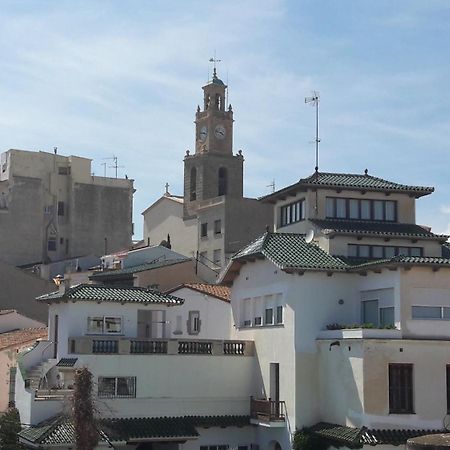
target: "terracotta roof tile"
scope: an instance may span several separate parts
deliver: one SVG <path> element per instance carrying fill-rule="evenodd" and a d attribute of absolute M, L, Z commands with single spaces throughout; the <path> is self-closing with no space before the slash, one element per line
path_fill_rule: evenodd
<path fill-rule="evenodd" d="M 191 283 L 189 284 L 185 284 L 184 286 L 195 290 L 218 298 L 224 300 L 228 302 L 230 301 L 231 292 L 230 288 L 226 286 L 210 284 L 202 283 Z"/>
<path fill-rule="evenodd" d="M 29 342 L 37 341 L 35 340 L 47 337 L 47 330 L 46 326 L 41 328 L 30 328 L 12 331 L 0 334 L 0 350 L 2 350 L 11 347 L 18 347 Z"/>

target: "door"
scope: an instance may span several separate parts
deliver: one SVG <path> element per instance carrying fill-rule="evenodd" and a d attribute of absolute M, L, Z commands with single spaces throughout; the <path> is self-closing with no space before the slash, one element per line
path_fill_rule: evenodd
<path fill-rule="evenodd" d="M 270 407 L 270 417 L 277 419 L 280 414 L 280 394 L 279 389 L 280 391 L 279 378 L 279 363 L 270 363 L 270 400 L 271 398 Z"/>
<path fill-rule="evenodd" d="M 166 323 L 165 318 L 165 311 L 161 310 L 138 310 L 138 337 L 145 338 L 165 338 L 165 327 Z"/>

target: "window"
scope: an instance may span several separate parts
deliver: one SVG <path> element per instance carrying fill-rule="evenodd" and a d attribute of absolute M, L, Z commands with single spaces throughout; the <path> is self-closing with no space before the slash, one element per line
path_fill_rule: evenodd
<path fill-rule="evenodd" d="M 389 413 L 408 414 L 414 413 L 413 404 L 413 364 L 389 364 Z"/>
<path fill-rule="evenodd" d="M 412 319 L 427 319 L 446 320 L 450 320 L 450 307 L 436 306 L 412 306 Z"/>
<path fill-rule="evenodd" d="M 136 377 L 98 377 L 98 397 L 103 398 L 136 398 Z"/>
<path fill-rule="evenodd" d="M 221 249 L 215 249 L 213 252 L 213 261 L 215 265 L 220 266 L 221 266 L 222 263 L 221 258 Z"/>
<path fill-rule="evenodd" d="M 354 257 L 370 259 L 376 259 L 391 258 L 397 255 L 412 256 L 423 256 L 423 247 L 404 247 L 390 246 L 368 245 L 352 244 L 348 244 L 348 257 Z"/>
<path fill-rule="evenodd" d="M 195 167 L 192 167 L 190 175 L 190 201 L 195 201 L 196 199 L 196 184 L 197 172 Z"/>
<path fill-rule="evenodd" d="M 273 308 L 267 308 L 265 311 L 265 325 L 272 325 L 273 323 Z"/>
<path fill-rule="evenodd" d="M 256 316 L 254 319 L 254 325 L 257 326 L 261 326 L 262 324 L 262 317 L 260 316 Z"/>
<path fill-rule="evenodd" d="M 214 221 L 214 235 L 221 234 L 222 230 L 221 224 L 221 220 L 219 219 Z"/>
<path fill-rule="evenodd" d="M 226 195 L 227 193 L 227 172 L 226 168 L 221 167 L 218 172 L 218 196 Z"/>
<path fill-rule="evenodd" d="M 371 200 L 349 199 L 337 197 L 326 197 L 326 216 L 329 218 L 352 219 L 374 220 L 381 221 L 388 221 L 392 222 L 396 221 L 396 201 L 380 200 Z"/>
<path fill-rule="evenodd" d="M 187 330 L 188 334 L 192 335 L 199 334 L 200 332 L 201 323 L 200 316 L 200 312 L 198 311 L 189 311 L 189 314 L 187 324 Z"/>
<path fill-rule="evenodd" d="M 201 226 L 201 237 L 207 237 L 208 229 L 208 224 L 206 223 L 202 223 Z"/>
<path fill-rule="evenodd" d="M 70 173 L 70 167 L 60 167 L 62 166 L 58 167 L 58 174 L 61 175 L 69 175 Z"/>
<path fill-rule="evenodd" d="M 380 326 L 384 327 L 389 326 L 393 326 L 395 322 L 394 315 L 394 307 L 382 307 L 384 308 L 380 308 L 379 313 L 380 311 Z"/>
<path fill-rule="evenodd" d="M 370 323 L 376 326 L 378 326 L 379 322 L 378 315 L 379 315 L 378 306 L 378 300 L 370 300 L 366 301 L 362 301 L 362 322 L 365 323 L 369 324 Z"/>
<path fill-rule="evenodd" d="M 280 227 L 286 226 L 290 224 L 298 222 L 305 219 L 305 201 L 303 198 L 302 200 L 280 207 Z"/>
<path fill-rule="evenodd" d="M 122 332 L 122 317 L 97 316 L 98 317 L 87 317 L 87 332 L 95 334 L 118 334 Z"/>
<path fill-rule="evenodd" d="M 59 201 L 58 204 L 57 208 L 57 212 L 58 216 L 64 216 L 64 208 L 65 206 L 63 201 Z"/>
<path fill-rule="evenodd" d="M 56 251 L 57 249 L 57 245 L 56 238 L 52 237 L 48 239 L 48 243 L 47 247 L 48 251 Z"/>
<path fill-rule="evenodd" d="M 276 311 L 276 324 L 283 324 L 283 306 L 277 306 Z"/>

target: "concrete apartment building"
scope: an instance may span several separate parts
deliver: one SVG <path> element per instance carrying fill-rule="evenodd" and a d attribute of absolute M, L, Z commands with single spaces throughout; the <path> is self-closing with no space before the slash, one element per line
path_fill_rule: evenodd
<path fill-rule="evenodd" d="M 0 155 L 0 236 L 1 260 L 16 266 L 53 261 L 90 254 L 101 254 L 127 247 L 131 244 L 132 230 L 132 214 L 133 180 L 100 177 L 91 175 L 91 159 L 74 156 L 68 157 L 52 153 L 17 150 L 9 150 Z"/>
<path fill-rule="evenodd" d="M 230 257 L 246 244 L 264 231 L 266 227 L 272 225 L 272 206 L 252 198 L 246 198 L 243 194 L 243 172 L 244 158 L 241 150 L 233 155 L 233 111 L 231 105 L 226 106 L 226 85 L 218 78 L 215 69 L 212 80 L 203 87 L 203 109 L 198 106 L 195 119 L 195 153 L 191 154 L 187 151 L 184 160 L 184 194 L 182 198 L 167 193 L 144 211 L 144 242 L 158 245 L 169 233 L 173 249 L 189 257 L 198 256 L 201 263 L 217 270 L 225 266 Z"/>

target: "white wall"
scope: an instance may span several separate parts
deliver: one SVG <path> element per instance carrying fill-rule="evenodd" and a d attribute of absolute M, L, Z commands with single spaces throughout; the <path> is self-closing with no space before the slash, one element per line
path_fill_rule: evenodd
<path fill-rule="evenodd" d="M 167 319 L 169 322 L 168 337 L 173 338 L 210 339 L 230 339 L 231 321 L 231 307 L 230 303 L 189 288 L 184 287 L 174 291 L 170 294 L 186 300 L 183 305 L 167 309 Z M 200 331 L 198 334 L 192 335 L 187 332 L 187 323 L 189 316 L 189 311 L 199 311 L 201 323 Z M 181 333 L 173 333 L 177 331 L 178 316 L 181 316 Z"/>
<path fill-rule="evenodd" d="M 168 311 L 169 309 L 166 305 L 153 304 L 145 306 L 144 304 L 133 304 L 128 302 L 123 305 L 117 302 L 103 302 L 97 303 L 94 301 L 79 301 L 55 304 L 52 304 L 49 309 L 49 335 L 52 340 L 54 336 L 54 318 L 56 314 L 59 316 L 58 343 L 58 358 L 68 356 L 68 342 L 70 337 L 79 337 L 87 335 L 87 318 L 94 316 L 103 316 L 122 317 L 122 332 L 119 336 L 130 337 L 137 337 L 138 329 L 138 310 L 163 310 Z M 179 306 L 172 306 L 170 309 L 175 310 Z M 118 336 L 116 333 L 111 336 Z"/>
<path fill-rule="evenodd" d="M 198 241 L 197 232 L 197 219 L 183 221 L 183 203 L 176 199 L 174 200 L 163 196 L 155 203 L 142 213 L 144 217 L 144 230 L 143 234 L 144 242 L 154 245 L 158 245 L 163 240 L 167 240 L 167 234 L 170 234 L 172 249 L 188 257 L 192 257 L 196 255 Z"/>

